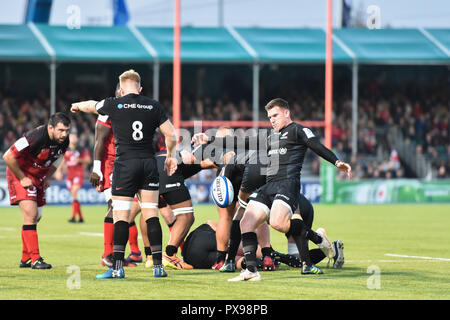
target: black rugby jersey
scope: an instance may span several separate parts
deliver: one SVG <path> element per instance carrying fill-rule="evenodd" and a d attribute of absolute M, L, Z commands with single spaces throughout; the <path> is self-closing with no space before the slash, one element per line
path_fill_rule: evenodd
<path fill-rule="evenodd" d="M 317 137 L 313 133 L 310 128 L 306 127 L 294 122 L 288 125 L 279 131 L 272 130 L 265 142 L 261 137 L 245 137 L 245 139 L 234 136 L 230 136 L 223 138 L 216 138 L 212 137 L 211 142 L 217 145 L 228 148 L 233 145 L 237 149 L 242 148 L 263 151 L 267 152 L 269 162 L 267 166 L 267 182 L 275 181 L 293 178 L 300 179 L 301 171 L 306 152 L 309 149 L 334 165 L 338 159 L 334 153 L 323 145 Z"/>
<path fill-rule="evenodd" d="M 99 114 L 108 115 L 110 119 L 115 139 L 116 159 L 122 160 L 131 159 L 140 159 L 155 155 L 152 144 L 155 130 L 168 119 L 164 109 L 158 101 L 149 98 L 138 94 L 128 94 L 124 96 L 116 98 L 107 98 L 97 103 L 96 107 Z"/>

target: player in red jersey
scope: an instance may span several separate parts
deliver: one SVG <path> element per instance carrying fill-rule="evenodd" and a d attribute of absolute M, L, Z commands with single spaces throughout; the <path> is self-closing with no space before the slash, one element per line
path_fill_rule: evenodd
<path fill-rule="evenodd" d="M 78 199 L 78 193 L 82 186 L 84 179 L 84 175 L 85 167 L 89 165 L 91 161 L 91 157 L 89 152 L 87 149 L 78 147 L 78 137 L 76 133 L 69 133 L 69 147 L 65 153 L 63 160 L 56 173 L 55 174 L 56 180 L 62 180 L 63 172 L 66 171 L 66 185 L 71 194 L 73 200 L 72 203 L 72 218 L 68 221 L 73 223 L 77 222 L 75 217 L 79 217 L 78 223 L 84 222 L 81 210 L 81 205 Z"/>
<path fill-rule="evenodd" d="M 6 173 L 11 205 L 18 205 L 23 215 L 22 240 L 22 256 L 20 264 L 21 268 L 30 267 L 34 269 L 50 269 L 51 265 L 45 262 L 40 255 L 36 225 L 42 217 L 42 207 L 46 204 L 45 191 L 49 186 L 49 182 L 69 144 L 70 119 L 66 114 L 58 112 L 51 116 L 48 123 L 26 133 L 12 145 L 4 155 L 3 158 L 7 166 Z"/>

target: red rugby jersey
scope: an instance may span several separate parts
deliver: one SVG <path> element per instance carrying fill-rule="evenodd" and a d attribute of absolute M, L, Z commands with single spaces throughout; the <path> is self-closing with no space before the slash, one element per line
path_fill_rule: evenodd
<path fill-rule="evenodd" d="M 111 125 L 111 122 L 108 116 L 104 115 L 99 115 L 97 119 L 97 124 L 103 125 L 109 128 L 111 128 L 111 130 L 109 134 L 106 138 L 104 142 L 104 148 L 102 158 L 102 160 L 100 161 L 104 162 L 111 159 L 114 160 L 115 158 L 115 141 Z"/>
<path fill-rule="evenodd" d="M 61 144 L 55 141 L 52 141 L 48 135 L 47 126 L 43 125 L 26 133 L 11 146 L 9 150 L 17 160 L 20 168 L 26 176 L 30 178 L 35 182 L 41 181 L 46 175 L 51 165 L 67 150 L 69 143 L 69 137 Z"/>

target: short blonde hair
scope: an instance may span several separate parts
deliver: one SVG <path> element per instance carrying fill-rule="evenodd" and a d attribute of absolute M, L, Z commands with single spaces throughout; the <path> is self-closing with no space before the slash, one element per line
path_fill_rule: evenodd
<path fill-rule="evenodd" d="M 140 76 L 137 72 L 132 69 L 131 69 L 122 73 L 119 77 L 119 83 L 122 83 L 126 81 L 131 81 L 136 82 L 138 88 L 140 85 L 141 80 Z"/>

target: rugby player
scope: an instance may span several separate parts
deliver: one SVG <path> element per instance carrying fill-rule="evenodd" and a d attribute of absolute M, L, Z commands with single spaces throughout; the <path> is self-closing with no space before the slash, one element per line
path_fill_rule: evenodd
<path fill-rule="evenodd" d="M 83 184 L 84 178 L 84 170 L 91 162 L 91 157 L 89 151 L 85 148 L 80 148 L 78 145 L 78 137 L 76 132 L 71 132 L 69 135 L 69 145 L 68 149 L 64 154 L 63 160 L 55 173 L 55 178 L 58 180 L 62 180 L 64 170 L 66 173 L 66 188 L 70 191 L 72 198 L 72 217 L 68 221 L 72 223 L 77 222 L 76 217 L 80 223 L 84 222 L 83 216 L 81 210 L 81 204 L 78 199 L 78 193 Z"/>
<path fill-rule="evenodd" d="M 99 102 L 91 100 L 72 104 L 71 111 L 75 113 L 79 111 L 106 115 L 110 118 L 115 140 L 116 152 L 112 181 L 112 192 L 114 227 L 114 266 L 97 278 L 125 278 L 123 266 L 124 256 L 129 230 L 129 218 L 134 196 L 138 194 L 141 210 L 147 225 L 147 229 L 153 257 L 153 275 L 158 278 L 168 276 L 162 264 L 162 231 L 158 216 L 159 177 L 152 143 L 155 130 L 159 127 L 166 139 L 167 155 L 164 166 L 169 176 L 173 174 L 178 166 L 175 157 L 175 148 L 177 140 L 177 136 L 173 126 L 159 102 L 144 96 L 140 95 L 142 88 L 139 74 L 133 70 L 128 70 L 119 76 L 121 94 L 120 98 L 108 98 Z"/>
<path fill-rule="evenodd" d="M 249 197 L 250 200 L 240 224 L 242 239 L 247 265 L 246 269 L 238 276 L 228 281 L 257 281 L 262 279 L 256 268 L 256 259 L 257 237 L 255 231 L 264 221 L 268 220 L 270 225 L 278 231 L 292 235 L 296 243 L 303 261 L 302 274 L 318 274 L 323 272 L 312 263 L 308 251 L 306 235 L 307 229 L 300 215 L 295 213 L 300 192 L 300 174 L 306 151 L 310 149 L 345 173 L 351 178 L 351 169 L 350 165 L 338 159 L 334 153 L 323 145 L 310 129 L 292 121 L 288 102 L 283 99 L 278 98 L 270 101 L 265 108 L 273 129 L 266 142 L 267 153 L 270 161 L 267 170 L 266 184 L 259 189 Z M 243 148 L 249 148 L 251 144 L 248 138 L 239 140 L 233 136 L 232 143 Z M 196 134 L 193 138 L 194 142 L 201 143 L 210 139 L 204 134 Z M 219 139 L 216 143 L 223 146 L 227 144 L 227 139 Z"/>
<path fill-rule="evenodd" d="M 69 144 L 70 119 L 66 114 L 59 112 L 51 116 L 48 123 L 26 133 L 11 146 L 3 156 L 6 166 L 6 175 L 11 205 L 18 205 L 23 215 L 23 224 L 21 233 L 22 243 L 22 257 L 20 263 L 20 268 L 45 269 L 50 269 L 52 266 L 44 261 L 40 254 L 37 230 L 37 224 L 42 216 L 42 207 L 46 204 L 45 191 L 50 185 L 50 179 L 58 167 Z"/>
<path fill-rule="evenodd" d="M 207 150 L 202 144 L 201 154 L 196 157 L 213 161 L 217 168 L 217 176 L 224 176 L 228 178 L 232 184 L 235 191 L 233 201 L 227 208 L 222 208 L 216 205 L 219 215 L 219 220 L 217 224 L 216 241 L 216 260 L 211 269 L 223 272 L 234 272 L 236 269 L 234 262 L 235 253 L 241 241 L 239 223 L 243 213 L 242 209 L 244 205 L 242 198 L 246 199 L 241 193 L 242 183 L 245 191 L 250 192 L 246 189 L 256 190 L 255 183 L 258 185 L 261 181 L 265 182 L 265 176 L 261 177 L 259 171 L 252 170 L 252 177 L 249 176 L 249 166 L 257 163 L 255 159 L 255 152 L 252 152 L 251 160 L 247 152 L 237 154 L 233 151 L 217 148 Z M 263 270 L 274 270 L 275 268 L 272 260 L 269 255 L 272 250 L 270 246 L 270 236 L 267 224 L 261 226 L 258 234 L 259 242 L 265 255 L 264 257 L 265 263 Z M 216 133 L 216 137 L 223 137 L 232 136 L 233 130 L 229 127 L 219 127 Z M 229 262 L 227 265 L 226 260 Z"/>
<path fill-rule="evenodd" d="M 158 130 L 154 141 L 154 148 L 156 155 L 160 181 L 159 190 L 159 201 L 158 206 L 169 228 L 170 236 L 168 244 L 163 255 L 163 266 L 175 269 L 193 269 L 191 265 L 181 260 L 177 255 L 178 248 L 182 248 L 182 244 L 194 221 L 194 213 L 190 194 L 185 184 L 185 180 L 201 171 L 199 170 L 215 167 L 214 163 L 207 159 L 199 161 L 201 163 L 195 163 L 197 159 L 191 152 L 184 150 L 177 152 L 177 158 L 180 159 L 177 169 L 173 175 L 169 176 L 164 169 L 164 163 L 167 152 L 164 137 Z M 149 267 L 152 263 L 148 257 L 151 250 L 146 250 L 147 260 L 146 267 Z M 144 232 L 142 237 L 145 239 Z"/>
<path fill-rule="evenodd" d="M 111 186 L 115 156 L 115 142 L 110 120 L 107 115 L 99 115 L 96 122 L 95 131 L 94 157 L 93 170 L 89 179 L 92 185 L 99 192 L 103 192 L 107 203 L 107 211 L 104 220 L 104 250 L 101 259 L 101 264 L 105 266 L 112 267 L 113 263 L 113 248 L 114 226 L 111 195 Z M 134 201 L 131 208 L 130 217 L 129 237 L 128 241 L 130 245 L 131 252 L 124 262 L 124 266 L 136 266 L 136 262 L 142 262 L 142 258 L 138 243 L 138 235 L 137 228 L 134 222 L 134 218 L 140 211 L 139 203 Z M 120 82 L 116 87 L 115 96 L 120 98 Z M 145 225 L 145 221 L 140 222 Z"/>

